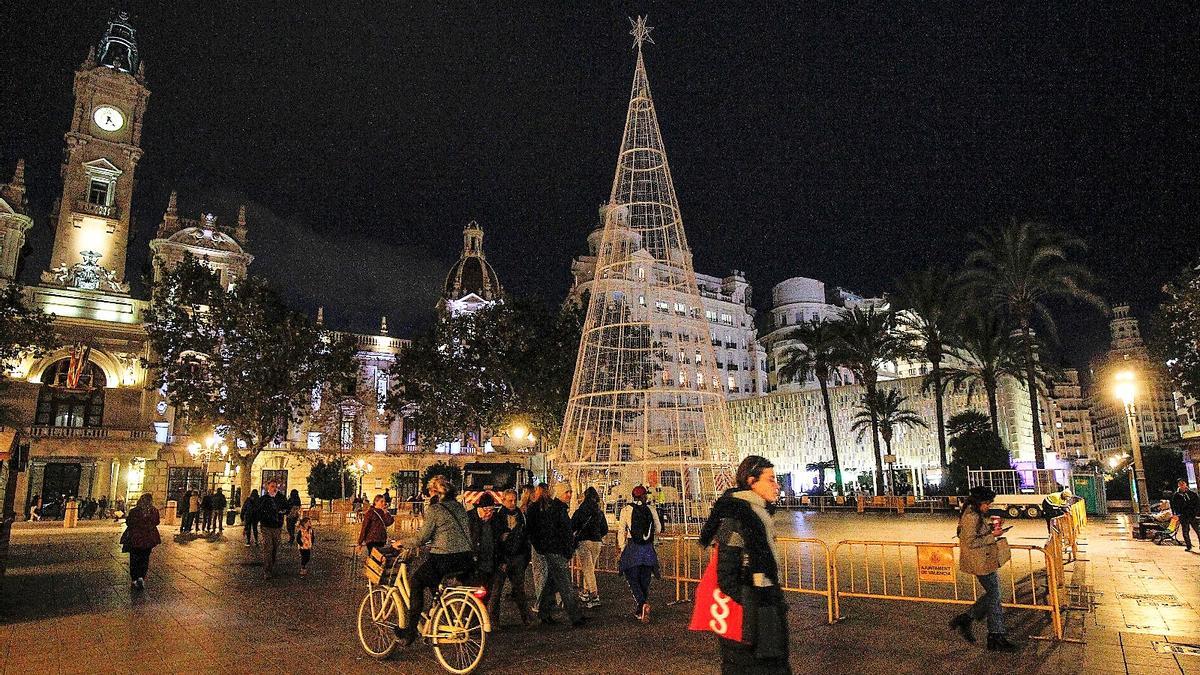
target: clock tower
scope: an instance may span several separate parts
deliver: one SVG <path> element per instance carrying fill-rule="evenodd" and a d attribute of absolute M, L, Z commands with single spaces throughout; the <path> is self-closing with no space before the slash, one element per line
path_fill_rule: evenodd
<path fill-rule="evenodd" d="M 49 270 L 42 274 L 43 284 L 123 294 L 129 291 L 124 279 L 135 167 L 141 156 L 140 139 L 148 92 L 144 79 L 144 66 L 138 51 L 134 29 L 127 14 L 122 12 L 110 21 L 103 37 L 74 75 L 74 110 L 65 140 L 64 160 L 61 170 L 64 188 L 57 207 L 55 241 Z"/>

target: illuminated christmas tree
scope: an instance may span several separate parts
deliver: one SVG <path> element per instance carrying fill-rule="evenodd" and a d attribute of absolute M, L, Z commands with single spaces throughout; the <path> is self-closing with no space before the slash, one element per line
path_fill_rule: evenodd
<path fill-rule="evenodd" d="M 735 458 L 725 404 L 724 383 L 716 364 L 713 333 L 705 316 L 645 69 L 642 51 L 651 30 L 640 17 L 633 27 L 637 60 L 625 128 L 609 201 L 604 210 L 604 229 L 556 465 L 579 488 L 595 486 L 608 501 L 625 498 L 637 483 L 660 488 L 673 520 L 692 524 L 705 515 L 717 492 L 730 484 Z"/>

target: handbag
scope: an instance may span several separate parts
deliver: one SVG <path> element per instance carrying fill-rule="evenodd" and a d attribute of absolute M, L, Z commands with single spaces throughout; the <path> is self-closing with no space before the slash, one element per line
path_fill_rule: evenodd
<path fill-rule="evenodd" d="M 1003 537 L 997 539 L 997 559 L 999 566 L 1003 566 L 1011 560 L 1011 549 L 1008 540 Z"/>
<path fill-rule="evenodd" d="M 717 545 L 714 544 L 711 556 L 696 590 L 696 598 L 689 629 L 695 631 L 710 631 L 723 638 L 743 643 L 743 625 L 744 609 L 742 605 L 720 590 L 717 571 L 718 565 Z"/>

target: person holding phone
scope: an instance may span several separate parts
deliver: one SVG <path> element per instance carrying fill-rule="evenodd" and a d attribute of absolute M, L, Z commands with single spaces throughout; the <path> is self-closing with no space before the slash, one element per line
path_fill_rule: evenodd
<path fill-rule="evenodd" d="M 972 643 L 976 641 L 972 628 L 973 622 L 986 619 L 988 628 L 987 651 L 1013 651 L 1017 649 L 1017 645 L 1008 640 L 1005 631 L 998 571 L 1001 565 L 1000 544 L 1004 531 L 1000 519 L 990 521 L 988 515 L 996 494 L 987 487 L 978 486 L 971 489 L 963 505 L 958 527 L 960 554 L 959 567 L 962 572 L 975 575 L 984 592 L 967 611 L 954 617 L 949 624 L 951 628 L 957 630 L 966 641 Z"/>

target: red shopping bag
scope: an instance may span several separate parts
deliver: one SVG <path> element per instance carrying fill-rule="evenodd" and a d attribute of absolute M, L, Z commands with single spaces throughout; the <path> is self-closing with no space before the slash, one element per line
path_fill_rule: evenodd
<path fill-rule="evenodd" d="M 717 577 L 717 545 L 714 543 L 710 559 L 696 590 L 695 603 L 689 629 L 697 631 L 710 631 L 721 637 L 738 642 L 742 641 L 743 615 L 743 607 L 720 590 Z"/>

